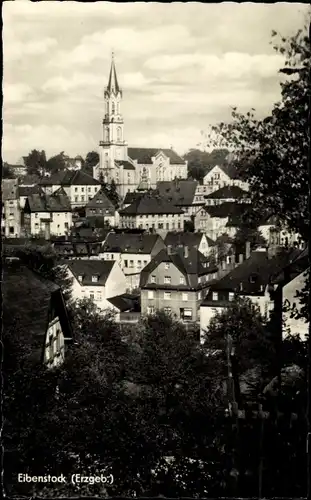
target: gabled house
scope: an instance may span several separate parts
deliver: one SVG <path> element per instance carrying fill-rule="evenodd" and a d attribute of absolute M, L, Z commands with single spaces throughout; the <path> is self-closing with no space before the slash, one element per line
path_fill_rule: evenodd
<path fill-rule="evenodd" d="M 299 234 L 288 230 L 280 222 L 276 215 L 265 214 L 259 222 L 258 229 L 266 240 L 269 245 L 291 246 L 296 243 L 300 244 L 301 238 Z"/>
<path fill-rule="evenodd" d="M 115 206 L 107 196 L 103 190 L 100 190 L 87 204 L 85 208 L 85 213 L 87 218 L 96 218 L 100 219 L 106 223 L 110 226 L 118 225 L 118 213 Z"/>
<path fill-rule="evenodd" d="M 23 186 L 19 185 L 18 189 L 20 208 L 24 209 L 25 204 L 28 197 L 34 194 L 37 194 L 44 193 L 39 185 L 35 184 L 34 186 Z"/>
<path fill-rule="evenodd" d="M 249 258 L 243 261 L 230 272 L 220 279 L 213 283 L 211 285 L 205 300 L 201 303 L 200 320 L 200 330 L 203 335 L 216 311 L 221 311 L 228 307 L 233 300 L 238 297 L 242 297 L 250 299 L 252 303 L 258 306 L 263 317 L 268 320 L 270 316 L 270 312 L 274 309 L 273 286 L 272 279 L 290 260 L 293 251 L 288 252 L 284 251 L 272 257 L 266 249 L 257 249 L 250 254 Z"/>
<path fill-rule="evenodd" d="M 166 181 L 158 182 L 156 188 L 159 194 L 162 198 L 167 200 L 183 210 L 185 220 L 191 220 L 191 216 L 194 216 L 197 211 L 198 207 L 206 205 L 205 204 L 204 200 L 200 201 L 196 200 L 196 192 L 198 181 L 186 179 L 179 179 L 177 178 L 171 181 Z"/>
<path fill-rule="evenodd" d="M 141 316 L 140 307 L 140 303 L 139 297 L 127 293 L 119 296 L 114 297 L 108 300 L 111 304 L 115 313 L 114 321 L 124 324 L 135 324 L 139 321 Z"/>
<path fill-rule="evenodd" d="M 51 234 L 52 235 L 60 236 L 68 234 L 72 225 L 72 211 L 70 201 L 68 197 L 64 191 L 60 190 L 51 195 L 47 195 L 41 192 L 38 194 L 33 194 L 28 197 L 25 204 L 23 212 L 23 228 L 26 236 L 45 235 L 46 239 L 50 239 Z"/>
<path fill-rule="evenodd" d="M 109 233 L 103 244 L 100 257 L 107 261 L 112 260 L 117 261 L 126 277 L 128 290 L 132 290 L 139 287 L 140 278 L 140 274 L 142 270 L 161 250 L 166 248 L 164 242 L 160 236 L 155 234 Z"/>
<path fill-rule="evenodd" d="M 20 335 L 19 340 L 31 358 L 36 362 L 46 364 L 49 369 L 60 365 L 65 360 L 66 350 L 72 339 L 72 331 L 64 299 L 60 287 L 37 274 L 21 264 L 19 259 L 13 258 L 5 260 L 3 267 L 3 333 L 9 335 L 11 330 Z"/>
<path fill-rule="evenodd" d="M 141 274 L 140 286 L 141 290 L 141 311 L 143 315 L 153 313 L 157 310 L 163 309 L 165 312 L 170 313 L 186 323 L 199 321 L 199 311 L 200 305 L 209 287 L 209 282 L 217 277 L 217 267 L 195 248 L 185 247 L 175 250 L 170 247 L 162 251 L 155 257 L 151 261 L 143 270 Z"/>
<path fill-rule="evenodd" d="M 24 175 L 26 175 L 27 171 L 27 170 L 26 166 L 21 163 L 19 164 L 10 164 L 6 162 L 4 162 L 4 167 L 9 168 L 15 178 L 18 178 Z"/>
<path fill-rule="evenodd" d="M 104 310 L 113 308 L 108 299 L 124 294 L 127 288 L 125 275 L 116 261 L 94 260 L 72 260 L 64 263 L 67 269 L 68 277 L 73 278 L 72 293 L 73 299 L 80 299 L 87 298 L 92 300 L 98 308 Z"/>
<path fill-rule="evenodd" d="M 144 196 L 144 192 L 141 192 L 136 191 L 132 192 L 127 192 L 122 203 L 122 208 L 126 208 L 139 199 L 140 199 Z"/>
<path fill-rule="evenodd" d="M 229 202 L 234 202 L 239 203 L 237 202 L 250 203 L 251 201 L 248 192 L 235 185 L 227 185 L 211 193 L 204 196 L 205 200 L 205 204 L 208 206 L 218 205 L 222 203 Z"/>
<path fill-rule="evenodd" d="M 177 230 L 182 231 L 184 227 L 184 212 L 171 201 L 164 199 L 159 195 L 148 192 L 143 197 L 139 198 L 126 208 L 119 210 L 120 222 L 120 228 L 138 228 L 156 231 L 161 234 L 161 232 L 172 230 Z"/>
<path fill-rule="evenodd" d="M 215 253 L 216 245 L 214 241 L 207 237 L 204 233 L 180 232 L 168 232 L 165 238 L 164 242 L 166 246 L 170 246 L 175 249 L 186 246 L 189 248 L 196 248 L 200 252 L 206 257 Z"/>
<path fill-rule="evenodd" d="M 195 216 L 194 222 L 195 230 L 205 232 L 212 240 L 216 240 L 220 235 L 227 234 L 231 237 L 234 237 L 238 228 L 237 221 L 242 221 L 242 216 L 248 213 L 250 205 L 247 203 L 225 202 L 221 204 L 212 206 L 206 206 L 199 209 Z M 229 221 L 232 225 L 227 225 Z M 233 217 L 234 219 L 234 225 L 233 222 Z"/>
<path fill-rule="evenodd" d="M 17 179 L 2 179 L 1 187 L 2 195 L 2 206 L 1 229 L 1 233 L 3 237 L 10 238 L 19 238 L 21 231 L 21 213 L 18 192 L 18 184 Z"/>
<path fill-rule="evenodd" d="M 237 186 L 244 190 L 248 191 L 248 184 L 240 179 L 236 168 L 232 162 L 230 163 L 226 163 L 222 165 L 218 165 L 211 167 L 204 177 L 203 182 L 203 187 L 205 186 L 210 193 L 219 189 L 225 186 Z M 205 194 L 209 194 L 206 191 Z"/>
<path fill-rule="evenodd" d="M 91 200 L 100 189 L 101 187 L 100 182 L 81 170 L 66 170 L 56 173 L 47 178 L 42 179 L 39 184 L 42 189 L 45 193 L 50 195 L 62 187 L 68 197 L 73 208 L 80 207 L 85 207 L 89 200 Z"/>
<path fill-rule="evenodd" d="M 70 156 L 65 155 L 64 157 L 66 168 L 69 170 L 79 170 L 82 168 L 83 164 L 83 158 L 79 155 L 73 158 L 68 157 Z"/>

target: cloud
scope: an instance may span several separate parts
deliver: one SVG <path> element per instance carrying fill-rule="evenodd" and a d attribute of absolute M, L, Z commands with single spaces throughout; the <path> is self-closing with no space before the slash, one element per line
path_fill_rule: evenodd
<path fill-rule="evenodd" d="M 26 42 L 21 42 L 15 39 L 12 34 L 5 38 L 4 36 L 4 61 L 10 63 L 14 61 L 22 59 L 29 56 L 38 56 L 46 54 L 50 50 L 56 46 L 57 46 L 57 40 L 48 37 L 37 40 Z"/>
<path fill-rule="evenodd" d="M 102 32 L 97 32 L 93 34 L 83 37 L 79 45 L 71 51 L 64 51 L 59 53 L 50 62 L 51 67 L 52 66 L 65 68 L 69 65 L 86 65 L 97 59 L 105 60 L 110 59 L 112 50 L 116 51 L 118 58 L 127 57 L 136 57 L 164 51 L 166 51 L 169 46 L 170 50 L 193 47 L 196 41 L 190 35 L 188 30 L 185 26 L 177 25 L 169 25 L 150 29 L 138 30 L 131 28 L 112 28 Z"/>
<path fill-rule="evenodd" d="M 3 89 L 3 93 L 4 109 L 8 105 L 23 102 L 32 97 L 33 97 L 33 89 L 29 85 L 22 83 L 18 83 L 14 84 L 4 84 Z"/>

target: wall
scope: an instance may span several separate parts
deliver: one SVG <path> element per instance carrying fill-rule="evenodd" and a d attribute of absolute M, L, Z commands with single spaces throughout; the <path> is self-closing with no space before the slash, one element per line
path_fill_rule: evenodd
<path fill-rule="evenodd" d="M 2 208 L 1 227 L 2 234 L 6 237 L 19 237 L 21 232 L 21 213 L 19 203 L 19 199 L 13 199 L 11 200 L 7 200 L 3 202 L 4 204 Z"/>
<path fill-rule="evenodd" d="M 284 306 L 288 305 L 292 306 L 295 302 L 299 311 L 301 308 L 299 301 L 295 296 L 296 296 L 297 291 L 301 291 L 304 287 L 306 281 L 305 272 L 303 272 L 290 282 L 283 287 L 283 302 Z M 308 335 L 309 327 L 309 323 L 307 323 L 302 319 L 298 319 L 290 318 L 290 312 L 283 311 L 283 320 L 285 323 L 283 333 L 283 337 L 287 336 L 286 335 L 286 329 L 290 328 L 290 333 L 293 335 L 298 335 L 302 340 L 306 340 Z"/>
<path fill-rule="evenodd" d="M 72 225 L 72 212 L 40 212 L 36 213 L 31 213 L 31 235 L 38 235 L 40 232 L 44 231 L 45 223 L 41 222 L 40 219 L 45 219 L 50 218 L 50 233 L 54 235 L 61 236 L 66 234 L 70 229 Z"/>
<path fill-rule="evenodd" d="M 49 324 L 47 329 L 45 346 L 44 355 L 44 361 L 48 366 L 48 368 L 52 368 L 59 365 L 63 363 L 65 355 L 65 346 L 64 335 L 61 326 L 60 321 L 58 317 L 55 317 Z"/>
<path fill-rule="evenodd" d="M 110 274 L 106 282 L 106 299 L 111 298 L 122 294 L 126 292 L 127 285 L 125 276 L 119 265 L 115 262 Z"/>
<path fill-rule="evenodd" d="M 83 186 L 77 185 L 73 185 L 68 187 L 63 187 L 68 196 L 70 200 L 72 207 L 82 207 L 86 205 L 95 195 L 99 191 L 101 187 L 100 185 Z"/>
<path fill-rule="evenodd" d="M 148 215 L 126 216 L 120 215 L 120 226 L 124 228 L 140 228 L 144 229 L 165 230 L 167 231 L 172 230 L 183 231 L 184 225 L 184 214 L 157 214 L 153 215 Z"/>

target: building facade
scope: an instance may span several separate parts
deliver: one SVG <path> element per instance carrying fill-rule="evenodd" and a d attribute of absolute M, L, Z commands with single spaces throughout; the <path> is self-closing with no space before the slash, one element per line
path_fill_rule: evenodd
<path fill-rule="evenodd" d="M 17 179 L 2 179 L 2 206 L 1 229 L 2 236 L 9 238 L 16 238 L 20 236 L 21 230 L 21 214 L 19 197 L 18 190 L 18 183 Z"/>

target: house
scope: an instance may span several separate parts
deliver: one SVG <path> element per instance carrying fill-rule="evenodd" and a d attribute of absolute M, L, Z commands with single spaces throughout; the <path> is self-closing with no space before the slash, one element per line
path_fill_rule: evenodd
<path fill-rule="evenodd" d="M 205 201 L 196 201 L 196 192 L 198 181 L 191 180 L 187 179 L 180 179 L 176 178 L 171 181 L 162 181 L 157 183 L 156 189 L 161 197 L 167 200 L 183 210 L 185 220 L 191 220 L 191 217 L 195 215 L 199 207 L 205 205 Z"/>
<path fill-rule="evenodd" d="M 173 149 L 163 148 L 149 148 L 129 147 L 125 139 L 124 122 L 122 114 L 122 109 L 123 92 L 118 81 L 114 59 L 113 57 L 107 86 L 104 93 L 105 105 L 105 114 L 102 123 L 102 139 L 99 143 L 100 149 L 100 161 L 93 169 L 93 177 L 98 180 L 102 177 L 104 181 L 110 183 L 114 178 L 120 198 L 124 198 L 127 192 L 134 192 L 142 182 L 147 184 L 150 188 L 155 189 L 157 181 L 170 181 L 177 177 L 187 179 L 187 163 Z"/>
<path fill-rule="evenodd" d="M 128 290 L 139 288 L 140 276 L 142 270 L 161 250 L 166 248 L 164 242 L 160 236 L 155 234 L 109 233 L 102 247 L 100 257 L 107 261 L 112 260 L 117 261 L 126 277 Z"/>
<path fill-rule="evenodd" d="M 1 187 L 2 195 L 2 209 L 1 228 L 1 232 L 2 236 L 9 238 L 17 238 L 20 236 L 21 228 L 21 215 L 18 191 L 18 184 L 17 179 L 2 179 Z"/>
<path fill-rule="evenodd" d="M 171 230 L 177 230 L 182 231 L 184 227 L 184 213 L 180 208 L 175 206 L 173 202 L 162 198 L 158 195 L 148 192 L 143 197 L 139 198 L 129 206 L 119 211 L 120 221 L 120 228 L 139 228 L 149 230 L 157 231 L 158 233 Z"/>
<path fill-rule="evenodd" d="M 4 162 L 4 167 L 9 168 L 12 173 L 14 177 L 14 178 L 18 178 L 21 176 L 26 175 L 27 171 L 27 169 L 25 165 L 21 164 L 10 164 L 6 162 Z"/>
<path fill-rule="evenodd" d="M 19 187 L 33 187 L 39 183 L 41 179 L 39 176 L 35 175 L 31 175 L 27 174 L 28 175 L 22 176 L 19 180 Z"/>
<path fill-rule="evenodd" d="M 251 203 L 248 192 L 235 185 L 227 185 L 211 193 L 204 196 L 205 200 L 205 204 L 211 206 L 216 205 L 227 202 L 236 202 Z"/>
<path fill-rule="evenodd" d="M 141 311 L 143 315 L 148 314 L 152 314 L 157 310 L 162 310 L 173 315 L 186 323 L 191 323 L 199 321 L 200 305 L 209 287 L 209 282 L 217 277 L 217 267 L 195 248 L 189 248 L 186 246 L 175 250 L 171 247 L 161 251 L 143 270 L 141 274 L 140 286 L 141 290 Z"/>
<path fill-rule="evenodd" d="M 195 231 L 201 231 L 206 233 L 209 238 L 216 240 L 220 235 L 227 234 L 231 237 L 234 237 L 238 229 L 237 222 L 242 222 L 242 216 L 248 213 L 250 205 L 247 203 L 225 202 L 224 203 L 217 205 L 201 207 L 196 214 L 194 220 Z"/>
<path fill-rule="evenodd" d="M 223 310 L 228 307 L 233 300 L 238 297 L 242 297 L 250 299 L 253 304 L 258 306 L 261 314 L 264 318 L 268 320 L 270 316 L 270 312 L 274 309 L 274 300 L 271 294 L 273 290 L 272 278 L 277 273 L 288 263 L 293 252 L 288 252 L 284 251 L 273 256 L 264 248 L 259 248 L 251 253 L 249 257 L 243 260 L 222 278 L 212 283 L 206 298 L 201 304 L 200 317 L 200 329 L 202 337 L 215 313 Z"/>
<path fill-rule="evenodd" d="M 72 331 L 64 299 L 60 287 L 22 265 L 18 259 L 10 258 L 5 261 L 3 268 L 3 333 L 9 334 L 11 330 L 20 335 L 19 341 L 23 344 L 23 348 L 35 362 L 46 364 L 48 368 L 53 368 L 58 366 L 65 360 L 66 350 L 72 339 Z"/>
<path fill-rule="evenodd" d="M 275 215 L 265 214 L 259 222 L 258 229 L 266 240 L 269 245 L 291 246 L 296 243 L 300 244 L 301 238 L 299 234 L 294 232 L 290 231 L 284 227 L 284 224 L 281 224 L 277 216 Z"/>
<path fill-rule="evenodd" d="M 68 197 L 64 191 L 60 190 L 51 195 L 47 195 L 43 193 L 33 194 L 27 198 L 23 212 L 23 228 L 26 235 L 30 236 L 42 235 L 43 233 L 48 240 L 52 234 L 53 235 L 60 236 L 68 234 L 72 225 L 72 214 L 71 205 Z"/>
<path fill-rule="evenodd" d="M 85 208 L 86 217 L 98 218 L 106 222 L 109 226 L 113 226 L 118 225 L 118 213 L 114 205 L 106 195 L 103 190 L 100 190 L 87 204 Z"/>
<path fill-rule="evenodd" d="M 44 193 L 39 185 L 36 184 L 32 186 L 23 186 L 19 185 L 18 189 L 20 208 L 23 210 L 26 202 L 26 199 L 33 194 L 37 194 Z"/>
<path fill-rule="evenodd" d="M 222 165 L 218 165 L 211 167 L 204 177 L 203 180 L 202 188 L 206 187 L 206 191 L 201 190 L 203 193 L 208 194 L 221 188 L 225 186 L 237 186 L 246 191 L 248 191 L 248 184 L 240 179 L 235 165 L 231 162 L 232 163 L 226 163 Z"/>
<path fill-rule="evenodd" d="M 50 177 L 44 178 L 38 183 L 46 195 L 50 195 L 62 187 L 70 201 L 72 208 L 81 207 L 85 207 L 88 202 L 94 197 L 101 187 L 100 182 L 99 182 L 83 171 L 79 170 L 64 170 L 51 175 Z"/>
<path fill-rule="evenodd" d="M 79 170 L 82 168 L 83 164 L 83 158 L 79 155 L 73 158 L 68 157 L 70 156 L 64 155 L 65 165 L 66 165 L 66 169 L 76 171 L 74 170 Z"/>
<path fill-rule="evenodd" d="M 169 231 L 166 236 L 164 242 L 166 246 L 171 246 L 172 248 L 176 248 L 186 246 L 189 248 L 195 248 L 206 257 L 215 253 L 215 242 L 209 238 L 203 233 L 181 232 L 173 232 Z"/>
<path fill-rule="evenodd" d="M 294 336 L 298 335 L 302 341 L 306 340 L 309 333 L 309 324 L 304 317 L 298 318 L 292 315 L 291 311 L 294 305 L 295 305 L 298 312 L 301 312 L 301 305 L 300 300 L 297 296 L 297 293 L 305 289 L 307 282 L 307 275 L 310 271 L 309 254 L 308 256 L 308 247 L 303 250 L 297 250 L 296 253 L 289 264 L 283 268 L 281 272 L 275 276 L 272 282 L 275 287 L 276 285 L 276 300 L 278 296 L 282 305 L 281 310 L 281 315 L 280 319 L 283 339 L 289 334 Z"/>
<path fill-rule="evenodd" d="M 139 322 L 141 315 L 139 301 L 140 303 L 139 297 L 126 293 L 119 296 L 113 297 L 108 300 L 111 304 L 115 312 L 115 321 L 121 324 L 135 324 Z"/>
<path fill-rule="evenodd" d="M 102 245 L 101 242 L 95 241 L 76 241 L 71 239 L 71 241 L 63 241 L 65 240 L 57 241 L 53 241 L 52 245 L 56 253 L 63 259 L 71 259 L 69 260 L 78 259 L 95 259 L 99 260 Z"/>
<path fill-rule="evenodd" d="M 122 203 L 122 208 L 126 208 L 136 201 L 141 199 L 145 194 L 144 192 L 133 191 L 133 192 L 127 192 Z"/>
<path fill-rule="evenodd" d="M 72 260 L 65 263 L 69 277 L 73 278 L 72 293 L 73 299 L 80 299 L 87 298 L 93 300 L 97 307 L 102 310 L 113 309 L 112 304 L 107 300 L 113 297 L 121 295 L 126 292 L 126 278 L 120 267 L 116 261 L 94 260 Z"/>

